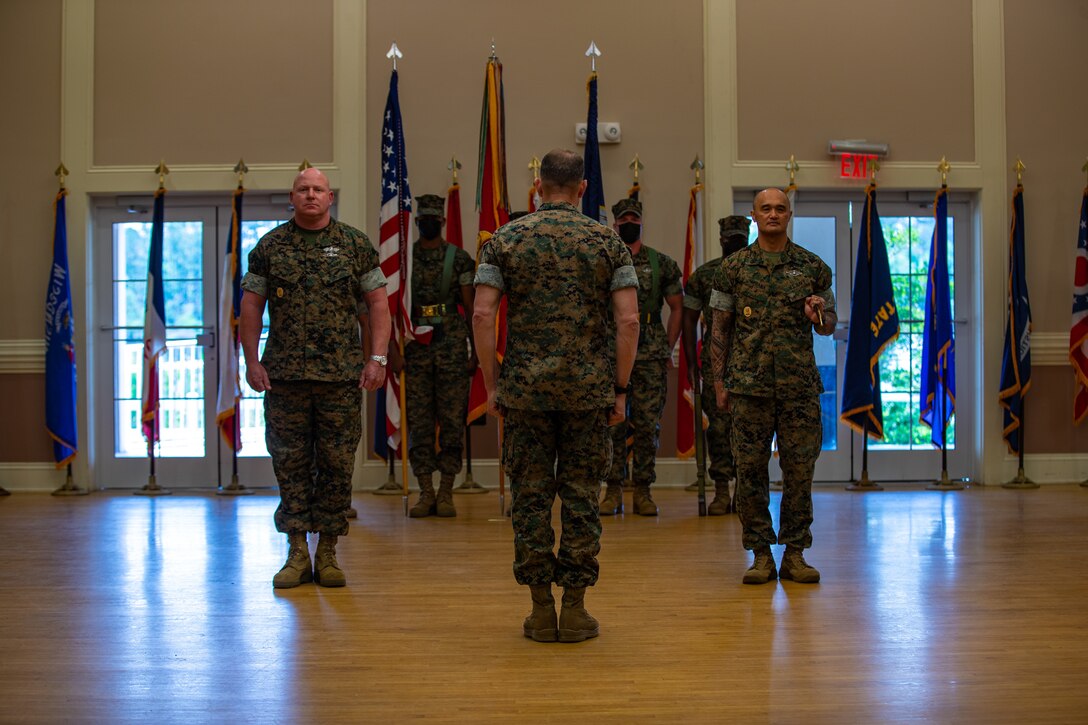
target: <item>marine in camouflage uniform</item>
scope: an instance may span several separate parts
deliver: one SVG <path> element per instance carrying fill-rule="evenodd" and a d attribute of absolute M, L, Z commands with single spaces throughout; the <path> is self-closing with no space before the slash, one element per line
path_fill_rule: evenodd
<path fill-rule="evenodd" d="M 630 255 L 613 231 L 583 215 L 573 204 L 584 189 L 582 159 L 569 151 L 552 151 L 542 160 L 539 188 L 545 201 L 536 212 L 502 226 L 482 249 L 476 279 L 474 327 L 491 414 L 505 414 L 502 465 L 511 482 L 515 556 L 513 570 L 517 583 L 530 586 L 535 609 L 523 626 L 525 635 L 539 641 L 577 641 L 598 635 L 598 623 L 583 609 L 584 590 L 597 582 L 601 527 L 597 504 L 600 481 L 608 469 L 612 450 L 608 433 L 608 421 L 621 419 L 626 387 L 637 341 L 636 280 Z M 501 371 L 496 378 L 494 321 L 502 294 L 507 298 L 507 341 Z M 550 514 L 557 494 L 561 500 L 562 533 L 556 554 Z M 563 606 L 557 623 L 550 583 L 564 587 Z M 620 333 L 613 333 L 606 318 L 612 308 Z M 614 364 L 606 340 L 613 336 L 617 352 Z"/>
<path fill-rule="evenodd" d="M 632 439 L 632 480 L 634 485 L 633 502 L 636 514 L 647 516 L 657 516 L 658 509 L 650 493 L 650 487 L 656 479 L 655 462 L 659 444 L 660 422 L 666 400 L 668 364 L 681 329 L 683 289 L 680 269 L 672 258 L 641 242 L 642 205 L 639 201 L 625 197 L 612 207 L 617 232 L 628 246 L 639 281 L 638 295 L 640 334 L 637 356 L 631 380 L 628 425 L 612 428 L 612 440 L 615 453 L 606 481 L 608 486 L 600 504 L 601 514 L 614 514 L 623 512 L 622 489 L 627 459 L 625 453 L 628 434 Z M 669 306 L 668 329 L 663 325 L 661 316 L 662 300 Z"/>
<path fill-rule="evenodd" d="M 354 460 L 361 433 L 361 388 L 376 389 L 384 380 L 384 354 L 375 354 L 365 366 L 358 319 L 369 312 L 373 351 L 385 350 L 390 325 L 383 276 L 376 252 L 364 233 L 329 217 L 332 195 L 324 174 L 311 167 L 297 176 L 291 195 L 296 217 L 265 234 L 249 255 L 249 269 L 242 283 L 241 339 L 247 365 L 247 380 L 254 390 L 265 393 L 266 439 L 282 498 L 273 518 L 278 531 L 288 534 L 290 549 L 287 563 L 274 580 L 275 587 L 296 586 L 313 578 L 325 586 L 343 586 L 345 579 L 335 559 L 335 538 L 346 534 Z M 268 338 L 263 357 L 257 361 L 257 349 L 266 301 L 270 320 Z M 306 544 L 307 531 L 321 533 L 313 574 Z"/>
<path fill-rule="evenodd" d="M 715 385 L 719 405 L 731 405 L 733 416 L 732 438 L 738 478 L 737 509 L 743 527 L 742 546 L 755 552 L 754 564 L 745 574 L 744 583 L 759 584 L 776 578 L 775 565 L 770 546 L 777 543 L 787 546 L 778 576 L 803 582 L 818 582 L 820 572 L 806 563 L 802 555 L 812 542 L 810 527 L 813 517 L 811 490 L 815 463 L 821 450 L 822 428 L 819 395 L 824 391 L 814 357 L 812 331 L 830 336 L 837 322 L 830 267 L 818 257 L 786 238 L 786 229 L 791 213 L 787 196 L 776 188 L 757 194 L 752 215 L 760 232 L 756 243 L 726 258 L 716 279 L 710 305 L 714 310 L 712 344 Z M 783 481 L 779 533 L 775 534 L 769 509 L 769 463 L 772 439 L 777 434 Z"/>
<path fill-rule="evenodd" d="M 688 368 L 687 373 L 689 381 L 695 388 L 700 377 L 706 383 L 701 386 L 701 408 L 708 421 L 705 435 L 710 462 L 709 473 L 715 488 L 715 497 L 706 510 L 709 515 L 718 516 L 737 511 L 731 498 L 730 485 L 736 476 L 731 444 L 731 413 L 717 409 L 714 391 L 709 338 L 713 313 L 710 303 L 714 280 L 725 258 L 747 246 L 750 222 L 745 216 L 730 216 L 719 219 L 722 256 L 702 264 L 689 276 L 684 296 L 683 340 Z M 702 346 L 700 359 L 696 332 L 699 325 L 702 317 Z"/>
<path fill-rule="evenodd" d="M 464 250 L 448 243 L 440 236 L 444 220 L 444 198 L 427 193 L 418 197 L 416 217 L 421 237 L 413 246 L 412 289 L 412 316 L 415 327 L 428 326 L 434 328 L 429 343 L 410 341 L 405 348 L 407 417 L 409 436 L 409 459 L 420 490 L 420 497 L 409 513 L 413 519 L 435 514 L 444 517 L 456 516 L 452 493 L 454 479 L 461 469 L 470 382 L 476 363 L 468 325 L 458 305 L 471 312 L 475 261 Z M 442 475 L 437 496 L 432 479 L 435 469 Z M 438 451 L 434 444 L 438 427 Z"/>

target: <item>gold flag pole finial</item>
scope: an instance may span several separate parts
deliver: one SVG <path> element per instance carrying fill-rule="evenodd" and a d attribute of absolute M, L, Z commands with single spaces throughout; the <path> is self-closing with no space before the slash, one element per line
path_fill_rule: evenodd
<path fill-rule="evenodd" d="M 534 155 L 528 165 L 528 168 L 532 170 L 534 183 L 540 178 L 540 173 L 541 161 Z"/>
<path fill-rule="evenodd" d="M 1020 158 L 1018 158 L 1015 165 L 1015 169 L 1017 181 L 1018 186 L 1022 185 L 1022 180 L 1023 172 L 1026 168 Z"/>
<path fill-rule="evenodd" d="M 493 37 L 491 40 L 491 50 L 489 58 L 492 62 L 497 60 L 497 53 L 495 40 Z"/>
<path fill-rule="evenodd" d="M 404 56 L 398 47 L 395 40 L 386 54 L 386 57 L 392 59 L 392 69 L 395 73 L 397 69 L 397 59 Z"/>
<path fill-rule="evenodd" d="M 641 169 L 645 168 L 644 164 L 640 160 L 639 156 L 637 153 L 633 159 L 629 164 L 629 168 L 633 170 L 633 185 L 639 185 L 639 173 Z"/>
<path fill-rule="evenodd" d="M 240 157 L 239 161 L 235 166 L 233 170 L 237 175 L 238 179 L 238 188 L 244 188 L 244 177 L 247 172 L 248 174 L 248 166 L 244 163 L 244 158 Z"/>
<path fill-rule="evenodd" d="M 952 168 L 944 155 L 937 167 L 937 169 L 940 174 L 942 187 L 947 187 L 947 178 L 949 173 Z"/>
<path fill-rule="evenodd" d="M 299 165 L 298 170 L 300 172 L 307 170 L 305 169 L 313 168 L 312 164 L 308 160 L 304 158 L 301 164 Z"/>
<path fill-rule="evenodd" d="M 462 164 L 456 158 L 456 156 L 451 156 L 451 159 L 447 167 L 452 173 L 452 185 L 458 185 L 458 170 L 462 168 Z"/>
<path fill-rule="evenodd" d="M 701 160 L 697 154 L 689 168 L 693 169 L 695 173 L 695 184 L 697 185 L 701 183 L 700 176 L 701 178 L 701 170 L 706 166 Z"/>
<path fill-rule="evenodd" d="M 881 167 L 880 163 L 877 159 L 873 159 L 869 161 L 870 177 L 870 182 L 873 186 L 877 186 L 876 175 Z"/>
<path fill-rule="evenodd" d="M 159 190 L 164 189 L 165 183 L 165 176 L 171 172 L 166 165 L 164 159 L 160 159 L 160 164 L 155 169 L 155 173 L 158 174 L 159 180 Z"/>
<path fill-rule="evenodd" d="M 799 169 L 799 166 L 796 161 L 794 154 L 791 154 L 786 165 L 786 169 L 789 175 L 789 186 L 795 186 L 795 177 L 796 173 Z"/>
<path fill-rule="evenodd" d="M 592 40 L 585 54 L 586 56 L 591 58 L 591 72 L 596 73 L 596 59 L 602 55 L 601 51 L 599 49 Z"/>
<path fill-rule="evenodd" d="M 60 191 L 66 191 L 65 179 L 69 172 L 62 161 L 54 173 L 58 178 Z"/>

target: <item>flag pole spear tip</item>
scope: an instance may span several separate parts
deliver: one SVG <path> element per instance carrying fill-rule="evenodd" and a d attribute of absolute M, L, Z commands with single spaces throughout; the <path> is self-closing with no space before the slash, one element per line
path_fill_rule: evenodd
<path fill-rule="evenodd" d="M 301 164 L 299 165 L 298 170 L 300 172 L 307 170 L 305 169 L 313 168 L 312 164 L 308 160 L 304 158 Z"/>
<path fill-rule="evenodd" d="M 540 160 L 534 155 L 528 164 L 528 168 L 533 171 L 533 176 L 535 182 L 539 177 L 539 172 L 541 164 Z"/>
<path fill-rule="evenodd" d="M 591 42 L 585 53 L 586 56 L 591 58 L 591 72 L 596 72 L 596 58 L 601 56 L 602 54 L 598 47 L 596 46 L 594 41 L 591 40 Z"/>
<path fill-rule="evenodd" d="M 795 155 L 791 154 L 785 168 L 789 174 L 789 185 L 795 185 L 795 173 L 800 169 L 795 159 Z"/>
<path fill-rule="evenodd" d="M 462 164 L 457 160 L 455 155 L 452 156 L 447 168 L 452 171 L 452 178 L 453 184 L 458 184 L 458 170 L 462 168 Z"/>
<path fill-rule="evenodd" d="M 65 183 L 65 179 L 69 172 L 62 161 L 55 171 L 55 175 L 58 176 L 60 190 L 63 191 L 66 189 Z"/>
<path fill-rule="evenodd" d="M 392 59 L 392 67 L 393 71 L 397 71 L 397 59 L 404 56 L 394 40 L 385 56 Z"/>
<path fill-rule="evenodd" d="M 880 169 L 880 164 L 878 160 L 874 159 L 869 162 L 870 166 L 870 182 L 874 187 L 877 185 L 876 178 L 876 174 Z"/>
<path fill-rule="evenodd" d="M 947 186 L 947 177 L 952 167 L 947 160 L 945 156 L 943 156 L 937 168 L 941 176 L 942 187 Z"/>
<path fill-rule="evenodd" d="M 705 165 L 697 154 L 690 167 L 692 169 L 695 171 L 695 183 L 698 184 L 700 183 L 700 173 L 703 168 L 705 168 Z"/>
<path fill-rule="evenodd" d="M 160 164 L 156 167 L 155 172 L 159 177 L 159 189 L 165 188 L 164 187 L 165 176 L 171 172 L 166 165 L 164 159 L 160 159 Z"/>
<path fill-rule="evenodd" d="M 629 164 L 629 168 L 633 170 L 633 180 L 635 184 L 637 184 L 640 170 L 646 167 L 641 161 L 637 152 L 635 156 Z"/>
<path fill-rule="evenodd" d="M 1023 172 L 1026 168 L 1021 159 L 1017 157 L 1017 160 L 1014 168 L 1015 168 L 1017 180 L 1017 184 L 1020 185 L 1022 184 L 1022 178 Z"/>
<path fill-rule="evenodd" d="M 491 40 L 491 45 L 490 60 L 497 60 L 497 56 L 495 39 L 493 37 Z"/>
<path fill-rule="evenodd" d="M 233 170 L 238 175 L 238 188 L 243 188 L 243 183 L 245 174 L 248 173 L 248 166 L 245 164 L 243 156 L 239 160 Z"/>

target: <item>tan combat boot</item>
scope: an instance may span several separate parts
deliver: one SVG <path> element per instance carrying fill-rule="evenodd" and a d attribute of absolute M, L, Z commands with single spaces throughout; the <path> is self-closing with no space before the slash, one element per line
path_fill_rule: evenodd
<path fill-rule="evenodd" d="M 820 572 L 806 562 L 803 556 L 803 549 L 799 547 L 787 546 L 779 572 L 779 577 L 783 580 L 791 580 L 800 583 L 818 583 L 820 579 Z"/>
<path fill-rule="evenodd" d="M 754 551 L 754 560 L 752 565 L 745 573 L 742 581 L 746 584 L 764 584 L 777 578 L 774 558 L 769 546 L 765 546 Z"/>
<path fill-rule="evenodd" d="M 524 620 L 523 627 L 524 636 L 539 642 L 553 642 L 557 640 L 558 634 L 558 622 L 555 607 L 555 603 L 550 584 L 530 586 L 533 608 L 531 614 Z"/>
<path fill-rule="evenodd" d="M 322 587 L 342 587 L 346 585 L 346 579 L 336 560 L 335 549 L 338 536 L 321 533 L 318 546 L 315 556 L 314 569 L 314 581 Z"/>
<path fill-rule="evenodd" d="M 433 483 L 433 478 L 431 474 L 426 474 L 417 478 L 420 494 L 418 501 L 409 511 L 409 517 L 414 518 L 421 518 L 429 516 L 435 513 L 435 507 L 436 501 Z"/>
<path fill-rule="evenodd" d="M 623 513 L 623 489 L 622 482 L 618 481 L 609 481 L 606 486 L 606 491 L 604 496 L 599 503 L 599 515 L 614 515 Z"/>
<path fill-rule="evenodd" d="M 313 580 L 313 576 L 307 540 L 306 532 L 288 533 L 289 550 L 286 562 L 273 579 L 273 588 L 292 588 Z"/>
<path fill-rule="evenodd" d="M 585 587 L 573 588 L 564 588 L 561 609 L 558 622 L 558 641 L 567 643 L 584 641 L 599 635 L 599 622 L 589 614 L 584 607 L 584 601 Z"/>
<path fill-rule="evenodd" d="M 633 504 L 636 513 L 641 516 L 658 516 L 658 508 L 651 496 L 649 486 L 636 486 L 633 495 Z"/>
<path fill-rule="evenodd" d="M 435 512 L 438 517 L 455 517 L 457 514 L 453 501 L 452 494 L 454 479 L 454 475 L 442 474 L 436 500 L 435 508 Z"/>
<path fill-rule="evenodd" d="M 731 499 L 730 499 L 728 482 L 723 483 L 715 482 L 715 495 L 714 499 L 707 508 L 707 514 L 711 516 L 721 516 L 730 513 L 731 509 Z"/>

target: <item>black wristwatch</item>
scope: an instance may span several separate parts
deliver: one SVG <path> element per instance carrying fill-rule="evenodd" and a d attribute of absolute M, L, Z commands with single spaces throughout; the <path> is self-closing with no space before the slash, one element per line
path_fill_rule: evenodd
<path fill-rule="evenodd" d="M 629 385 L 625 386 L 621 386 L 617 384 L 614 384 L 614 392 L 616 395 L 627 394 L 629 391 Z"/>

